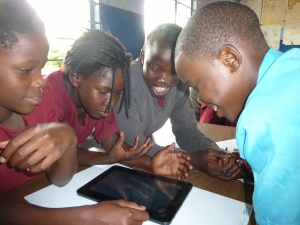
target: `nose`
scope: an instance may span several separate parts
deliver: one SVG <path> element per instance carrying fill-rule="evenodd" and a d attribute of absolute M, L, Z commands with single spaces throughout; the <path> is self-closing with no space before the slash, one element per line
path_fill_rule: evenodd
<path fill-rule="evenodd" d="M 110 96 L 106 99 L 105 104 L 107 108 L 107 110 L 110 110 L 108 111 L 112 110 L 119 100 L 120 96 L 121 95 L 116 94 L 115 93 L 112 97 L 111 103 L 109 108 L 108 109 L 109 104 Z"/>
<path fill-rule="evenodd" d="M 172 78 L 171 73 L 167 72 L 162 72 L 164 73 L 160 73 L 157 77 L 157 82 L 164 83 L 170 83 L 172 82 Z"/>
<path fill-rule="evenodd" d="M 39 88 L 44 88 L 46 86 L 46 82 L 42 75 L 41 74 L 41 70 L 39 70 L 33 74 L 32 83 L 33 86 Z"/>

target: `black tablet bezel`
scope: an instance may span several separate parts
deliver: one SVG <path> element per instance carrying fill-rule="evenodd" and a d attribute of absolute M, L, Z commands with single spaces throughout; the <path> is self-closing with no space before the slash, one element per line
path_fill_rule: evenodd
<path fill-rule="evenodd" d="M 146 209 L 149 214 L 151 221 L 161 224 L 170 224 L 176 214 L 189 193 L 192 188 L 192 184 L 191 183 L 166 177 L 153 174 L 136 170 L 130 168 L 119 166 L 113 166 L 81 187 L 77 190 L 77 194 L 81 196 L 85 197 L 98 202 L 108 200 L 116 200 L 115 198 L 102 194 L 90 189 L 95 185 L 109 175 L 116 172 L 121 171 L 126 172 L 128 175 L 137 176 L 141 179 L 145 177 L 156 180 L 169 183 L 178 186 L 179 190 L 175 196 L 172 201 L 163 213 L 159 213 L 151 210 L 150 209 Z"/>

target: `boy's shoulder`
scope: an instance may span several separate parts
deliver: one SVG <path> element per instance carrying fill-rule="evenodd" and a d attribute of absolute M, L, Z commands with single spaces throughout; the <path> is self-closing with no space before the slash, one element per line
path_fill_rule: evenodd
<path fill-rule="evenodd" d="M 135 77 L 141 75 L 142 75 L 142 63 L 140 58 L 137 58 L 137 59 L 131 62 L 130 67 L 130 71 L 131 77 Z"/>

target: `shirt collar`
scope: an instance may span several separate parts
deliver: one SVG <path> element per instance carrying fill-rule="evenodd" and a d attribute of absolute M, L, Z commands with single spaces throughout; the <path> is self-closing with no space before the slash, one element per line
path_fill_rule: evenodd
<path fill-rule="evenodd" d="M 258 84 L 260 80 L 261 80 L 266 72 L 269 68 L 276 60 L 276 59 L 280 57 L 283 53 L 274 49 L 270 48 L 266 54 L 260 67 L 259 70 L 257 81 Z"/>

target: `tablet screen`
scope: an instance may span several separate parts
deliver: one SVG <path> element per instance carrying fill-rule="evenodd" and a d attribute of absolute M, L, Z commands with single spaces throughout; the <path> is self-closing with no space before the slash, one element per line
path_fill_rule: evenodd
<path fill-rule="evenodd" d="M 150 216 L 150 219 L 158 223 L 165 224 L 169 224 L 182 204 L 192 187 L 190 183 L 152 174 L 131 169 L 119 166 L 114 166 L 109 169 L 92 180 L 82 187 L 77 192 L 78 194 L 92 199 L 98 201 L 122 199 L 135 202 L 140 205 L 145 206 Z"/>

